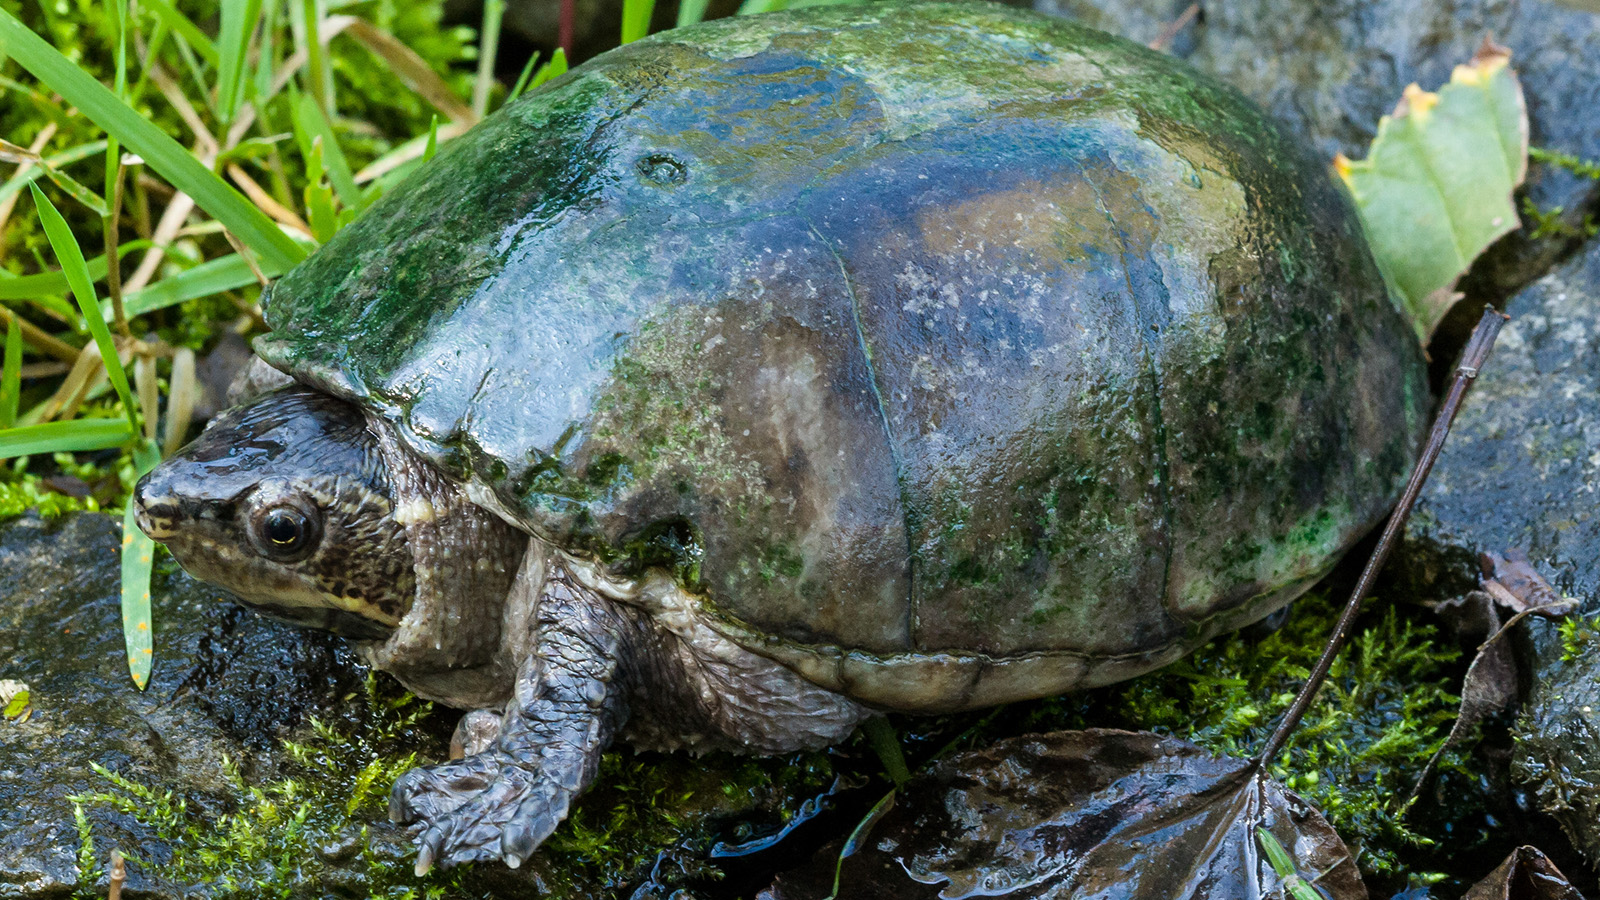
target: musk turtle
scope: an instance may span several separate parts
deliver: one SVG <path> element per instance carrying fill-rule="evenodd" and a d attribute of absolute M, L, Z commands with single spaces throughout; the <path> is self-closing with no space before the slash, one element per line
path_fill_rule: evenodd
<path fill-rule="evenodd" d="M 423 696 L 464 708 L 465 758 L 408 772 L 391 798 L 396 820 L 421 823 L 419 866 L 496 857 L 516 866 L 557 826 L 615 736 L 645 747 L 778 752 L 836 742 L 879 711 L 943 712 L 1054 694 L 1138 675 L 1286 604 L 1386 513 L 1414 457 L 1429 404 L 1420 350 L 1389 298 L 1347 200 L 1313 157 L 1236 93 L 1159 54 L 1092 30 L 995 5 L 890 2 L 725 20 L 657 35 L 603 55 L 505 108 L 450 145 L 269 290 L 259 357 L 294 381 L 225 414 L 137 486 L 137 521 L 189 570 L 272 615 L 349 634 L 367 658 Z"/>

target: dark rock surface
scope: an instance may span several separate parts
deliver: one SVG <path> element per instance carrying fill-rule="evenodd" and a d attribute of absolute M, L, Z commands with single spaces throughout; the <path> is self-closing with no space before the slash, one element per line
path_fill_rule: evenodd
<path fill-rule="evenodd" d="M 1595 160 L 1600 154 L 1600 15 L 1550 0 L 1334 0 L 1312 3 L 1299 0 L 1206 0 L 1198 21 L 1176 34 L 1167 50 L 1240 89 L 1279 119 L 1309 137 L 1330 161 L 1336 152 L 1363 158 L 1381 117 L 1391 112 L 1409 82 L 1433 91 L 1448 81 L 1453 67 L 1468 61 L 1486 35 L 1510 48 L 1527 97 L 1532 145 Z M 1474 269 L 1462 286 L 1474 300 L 1496 300 L 1540 274 L 1573 244 L 1570 239 L 1530 240 L 1521 232 L 1499 243 Z M 1189 6 L 1188 0 L 1034 0 L 1037 10 L 1074 18 L 1143 43 L 1152 41 Z M 1528 196 L 1539 208 L 1563 207 L 1565 223 L 1576 226 L 1600 207 L 1600 185 L 1556 167 L 1535 164 L 1530 170 Z"/>
<path fill-rule="evenodd" d="M 1512 316 L 1461 414 L 1408 529 L 1411 559 L 1433 561 L 1428 577 L 1447 580 L 1472 571 L 1479 551 L 1521 549 L 1558 592 L 1580 600 L 1583 618 L 1600 613 L 1600 246 L 1599 242 L 1512 298 L 1505 310 Z M 1600 648 L 1600 637 L 1589 624 L 1578 629 L 1576 642 L 1563 641 L 1560 625 L 1534 618 L 1522 626 L 1532 679 L 1519 728 L 1517 771 L 1532 784 L 1538 805 L 1554 814 L 1593 863 L 1600 860 Z"/>
<path fill-rule="evenodd" d="M 157 576 L 153 598 L 157 654 L 153 679 L 144 693 L 134 687 L 127 673 L 118 596 L 119 523 L 110 516 L 84 513 L 46 521 L 29 515 L 0 525 L 0 677 L 28 683 L 34 712 L 24 723 L 0 721 L 0 897 L 45 898 L 103 894 L 108 851 L 115 847 L 146 864 L 130 863 L 126 897 L 177 897 L 195 888 L 162 877 L 177 851 L 147 816 L 130 815 L 102 803 L 83 803 L 96 846 L 87 879 L 79 871 L 80 838 L 71 797 L 113 788 L 93 764 L 180 799 L 203 820 L 236 810 L 239 793 L 223 765 L 226 756 L 252 785 L 278 777 L 287 762 L 281 739 L 301 736 L 309 713 L 333 722 L 363 717 L 364 670 L 340 639 L 271 622 L 218 599 L 220 593 L 177 572 Z M 376 806 L 364 858 L 318 866 L 321 887 L 341 883 L 365 895 L 373 859 L 382 858 L 409 869 L 410 838 L 384 822 Z M 417 748 L 425 753 L 443 752 L 443 737 Z"/>

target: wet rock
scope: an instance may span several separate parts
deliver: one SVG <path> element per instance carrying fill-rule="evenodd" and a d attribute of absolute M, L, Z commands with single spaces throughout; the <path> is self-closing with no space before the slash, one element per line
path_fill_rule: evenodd
<path fill-rule="evenodd" d="M 340 639 L 272 622 L 221 601 L 218 592 L 175 571 L 157 578 L 153 603 L 158 658 L 148 690 L 139 692 L 127 676 L 118 594 L 119 523 L 107 515 L 84 513 L 46 521 L 30 515 L 0 524 L 0 677 L 28 684 L 33 710 L 25 722 L 0 721 L 0 897 L 41 898 L 103 893 L 108 852 L 117 847 L 130 857 L 127 896 L 162 897 L 184 896 L 194 885 L 173 876 L 177 834 L 233 813 L 244 822 L 241 800 L 251 786 L 281 783 L 291 766 L 282 739 L 305 739 L 310 712 L 338 725 L 367 718 L 363 669 Z M 410 838 L 382 820 L 381 802 L 369 803 L 369 839 L 352 848 L 318 848 L 325 860 L 303 866 L 325 886 L 340 885 L 366 897 L 378 868 L 409 869 Z M 82 800 L 93 848 L 86 848 L 75 820 L 73 796 L 120 795 L 123 806 L 104 800 Z M 94 766 L 153 790 L 150 800 L 118 787 Z M 442 755 L 444 736 L 416 733 L 418 751 Z M 273 798 L 289 817 L 304 798 Z M 249 839 L 249 831 L 214 837 L 224 846 Z M 283 889 L 296 892 L 292 876 Z"/>
<path fill-rule="evenodd" d="M 1380 117 L 1391 111 L 1409 82 L 1431 90 L 1448 81 L 1453 67 L 1468 61 L 1486 34 L 1510 48 L 1527 96 L 1532 145 L 1590 159 L 1600 158 L 1600 52 L 1600 16 L 1554 0 L 1334 0 L 1310 4 L 1299 0 L 1206 0 L 1199 21 L 1175 34 L 1168 51 L 1239 88 L 1284 122 L 1308 136 L 1330 161 L 1336 152 L 1364 158 Z M 1533 241 L 1523 231 L 1498 243 L 1461 285 L 1475 299 L 1495 301 L 1539 275 L 1574 244 L 1572 236 Z M 1076 19 L 1143 43 L 1156 39 L 1190 5 L 1186 0 L 1035 0 L 1035 9 Z M 1541 209 L 1564 208 L 1563 222 L 1575 228 L 1600 207 L 1600 185 L 1554 166 L 1535 164 L 1529 171 L 1528 197 Z"/>
<path fill-rule="evenodd" d="M 1592 862 L 1600 862 L 1600 681 L 1600 635 L 1587 622 L 1600 608 L 1600 399 L 1600 244 L 1592 244 L 1581 254 L 1513 297 L 1506 308 L 1512 317 L 1461 414 L 1407 530 L 1408 557 L 1427 570 L 1422 576 L 1440 583 L 1469 577 L 1479 552 L 1521 550 L 1557 592 L 1580 601 L 1579 617 L 1566 625 L 1534 618 L 1521 625 L 1522 649 L 1530 662 L 1532 681 L 1519 727 L 1516 770 L 1534 786 L 1538 804 L 1554 814 Z"/>

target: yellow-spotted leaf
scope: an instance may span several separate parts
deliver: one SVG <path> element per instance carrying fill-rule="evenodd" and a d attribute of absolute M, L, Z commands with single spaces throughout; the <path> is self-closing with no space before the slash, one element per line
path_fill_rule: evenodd
<path fill-rule="evenodd" d="M 148 684 L 153 666 L 151 598 L 150 584 L 155 549 L 154 542 L 139 529 L 134 520 L 134 505 L 130 497 L 123 521 L 121 564 L 121 606 L 129 670 L 133 681 L 142 691 Z M 135 446 L 134 455 L 137 472 L 141 476 L 160 462 L 160 453 L 153 441 L 144 440 Z"/>
<path fill-rule="evenodd" d="M 1521 86 L 1510 63 L 1510 51 L 1486 41 L 1469 64 L 1456 67 L 1450 82 L 1434 94 L 1410 84 L 1392 115 L 1382 118 L 1366 159 L 1354 162 L 1339 154 L 1333 167 L 1353 194 L 1377 261 L 1424 343 L 1459 295 L 1454 291 L 1457 280 L 1488 246 L 1520 224 L 1511 193 L 1526 177 L 1529 126 Z"/>

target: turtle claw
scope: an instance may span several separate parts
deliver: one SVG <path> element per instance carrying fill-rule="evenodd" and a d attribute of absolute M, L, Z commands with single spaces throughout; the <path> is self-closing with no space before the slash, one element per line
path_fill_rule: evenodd
<path fill-rule="evenodd" d="M 446 867 L 468 862 L 501 859 L 511 868 L 518 868 L 561 823 L 576 792 L 563 787 L 549 774 L 520 767 L 500 753 L 489 752 L 462 760 L 411 770 L 397 782 L 390 800 L 391 820 L 420 827 L 416 872 L 423 875 L 435 864 Z"/>

